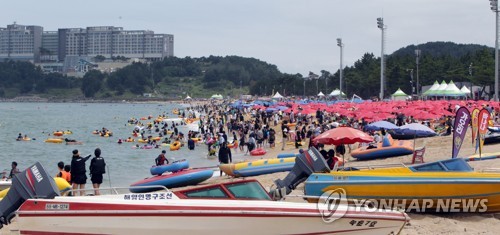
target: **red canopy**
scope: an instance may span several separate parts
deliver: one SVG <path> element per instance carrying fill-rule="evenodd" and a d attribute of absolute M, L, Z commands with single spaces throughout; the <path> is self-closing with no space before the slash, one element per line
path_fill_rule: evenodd
<path fill-rule="evenodd" d="M 316 143 L 328 145 L 353 144 L 360 142 L 373 142 L 373 137 L 359 130 L 349 127 L 339 127 L 326 131 L 312 140 Z"/>

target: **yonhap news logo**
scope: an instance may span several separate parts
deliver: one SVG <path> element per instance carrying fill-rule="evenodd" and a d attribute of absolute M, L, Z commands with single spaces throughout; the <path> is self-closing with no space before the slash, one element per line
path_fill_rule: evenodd
<path fill-rule="evenodd" d="M 397 210 L 409 213 L 480 213 L 488 211 L 488 199 L 482 198 L 451 198 L 429 199 L 348 199 L 345 189 L 339 188 L 334 190 L 328 191 L 322 194 L 317 204 L 317 208 L 321 215 L 323 222 L 330 223 L 344 216 L 347 210 L 347 205 L 356 212 L 365 212 L 388 211 Z"/>
<path fill-rule="evenodd" d="M 317 203 L 317 210 L 321 213 L 322 219 L 326 223 L 331 223 L 336 220 L 343 217 L 348 208 L 340 209 L 341 204 L 347 205 L 346 193 L 344 189 L 340 188 L 334 190 L 328 191 L 324 193 L 320 196 L 320 200 Z"/>

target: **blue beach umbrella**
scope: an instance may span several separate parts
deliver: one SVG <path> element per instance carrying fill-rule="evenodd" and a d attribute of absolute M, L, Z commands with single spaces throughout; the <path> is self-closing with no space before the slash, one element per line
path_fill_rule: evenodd
<path fill-rule="evenodd" d="M 395 129 L 399 129 L 397 128 L 399 127 L 394 124 L 386 121 L 379 121 L 372 123 L 365 126 L 365 130 L 368 131 L 377 131 L 383 128 L 387 130 Z"/>

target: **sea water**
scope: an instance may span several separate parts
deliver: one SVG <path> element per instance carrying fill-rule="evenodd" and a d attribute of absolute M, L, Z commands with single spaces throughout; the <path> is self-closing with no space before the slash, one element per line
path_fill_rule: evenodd
<path fill-rule="evenodd" d="M 62 160 L 65 164 L 70 164 L 73 150 L 77 148 L 83 157 L 94 153 L 94 149 L 99 147 L 107 164 L 106 174 L 104 176 L 103 186 L 125 187 L 134 182 L 151 176 L 149 170 L 154 163 L 154 159 L 160 154 L 162 149 L 168 150 L 166 155 L 169 160 L 187 159 L 192 167 L 204 167 L 217 166 L 218 160 L 207 158 L 207 146 L 202 143 L 198 143 L 194 151 L 184 147 L 177 151 L 169 151 L 168 146 L 160 149 L 134 149 L 133 146 L 139 142 L 117 144 L 118 139 L 125 139 L 132 135 L 132 131 L 135 126 L 127 123 L 130 118 L 153 117 L 164 114 L 172 118 L 178 118 L 171 111 L 176 108 L 184 108 L 177 104 L 169 103 L 158 104 L 146 103 L 0 103 L 0 171 L 9 172 L 12 161 L 16 161 L 20 170 L 22 170 L 38 161 L 41 162 L 50 175 L 58 174 L 57 163 Z M 83 142 L 83 145 L 69 145 L 43 142 L 48 138 L 54 138 L 52 132 L 69 130 L 74 133 L 63 137 Z M 113 137 L 101 137 L 91 133 L 96 130 L 100 130 L 104 127 L 113 132 Z M 233 151 L 233 161 L 238 161 L 248 157 L 242 152 Z M 31 141 L 15 141 L 19 133 L 35 139 Z M 188 126 L 178 126 L 180 132 L 187 134 Z M 153 119 L 140 121 L 145 124 L 154 120 Z M 87 175 L 90 162 L 90 158 L 86 165 Z M 86 183 L 90 186 L 90 175 Z M 158 136 L 154 131 L 151 135 Z M 171 122 L 167 123 L 171 126 Z"/>

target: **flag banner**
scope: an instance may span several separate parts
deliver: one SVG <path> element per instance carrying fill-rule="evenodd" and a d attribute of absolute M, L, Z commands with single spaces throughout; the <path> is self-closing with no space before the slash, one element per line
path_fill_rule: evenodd
<path fill-rule="evenodd" d="M 477 138 L 478 128 L 478 117 L 480 110 L 476 108 L 472 111 L 472 121 L 471 125 L 472 129 L 472 144 L 474 147 L 474 142 L 475 142 Z M 478 145 L 476 143 L 476 150 L 477 152 L 477 147 Z"/>
<path fill-rule="evenodd" d="M 469 124 L 471 120 L 471 116 L 470 113 L 466 107 L 460 107 L 457 111 L 456 113 L 455 120 L 453 128 L 454 130 L 453 135 L 452 158 L 456 158 L 459 152 L 466 134 Z"/>
<path fill-rule="evenodd" d="M 479 148 L 479 155 L 481 158 L 482 149 L 484 142 L 485 136 L 488 130 L 488 123 L 490 118 L 490 114 L 488 110 L 484 109 L 482 109 L 479 113 L 478 120 L 478 124 Z"/>

